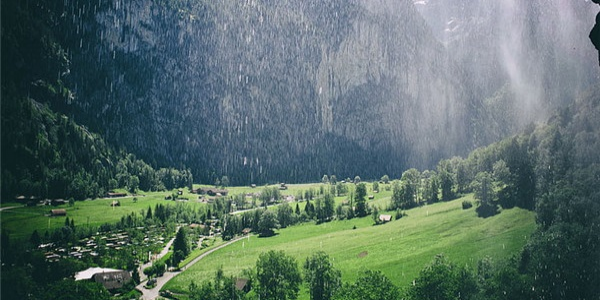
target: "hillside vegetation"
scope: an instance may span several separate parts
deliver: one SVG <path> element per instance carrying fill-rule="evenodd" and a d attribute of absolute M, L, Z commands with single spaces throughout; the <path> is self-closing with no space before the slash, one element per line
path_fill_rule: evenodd
<path fill-rule="evenodd" d="M 354 281 L 362 269 L 380 270 L 398 286 L 405 287 L 416 278 L 420 271 L 436 254 L 443 253 L 459 265 L 465 265 L 474 271 L 478 261 L 487 256 L 500 260 L 516 255 L 528 240 L 535 227 L 533 212 L 520 209 L 506 210 L 496 217 L 485 219 L 478 218 L 474 209 L 463 210 L 460 203 L 471 196 L 459 200 L 420 207 L 406 211 L 409 216 L 375 227 L 371 218 L 365 218 L 331 222 L 318 225 L 308 223 L 279 230 L 278 235 L 268 238 L 260 238 L 253 236 L 231 245 L 212 254 L 170 281 L 163 289 L 181 293 L 187 293 L 190 282 L 200 283 L 205 279 L 213 277 L 217 269 L 222 268 L 225 275 L 242 276 L 242 271 L 253 267 L 259 254 L 271 250 L 283 250 L 302 263 L 311 253 L 321 250 L 329 254 L 335 266 L 341 270 L 344 282 Z M 303 294 L 299 299 L 308 299 L 307 294 Z"/>

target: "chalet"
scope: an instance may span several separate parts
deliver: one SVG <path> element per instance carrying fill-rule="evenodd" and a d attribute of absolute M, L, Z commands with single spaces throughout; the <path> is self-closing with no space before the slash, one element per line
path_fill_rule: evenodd
<path fill-rule="evenodd" d="M 288 188 L 286 184 L 287 183 L 280 183 L 280 185 L 279 189 L 282 190 L 287 190 Z"/>
<path fill-rule="evenodd" d="M 374 199 L 374 195 L 369 195 L 368 198 L 369 200 L 373 200 Z"/>
<path fill-rule="evenodd" d="M 126 193 L 110 192 L 108 192 L 107 195 L 108 198 L 115 198 L 122 197 L 126 197 L 127 195 Z"/>
<path fill-rule="evenodd" d="M 206 194 L 210 196 L 227 196 L 228 192 L 227 190 L 223 190 L 215 188 L 203 188 L 198 192 L 201 194 Z"/>
<path fill-rule="evenodd" d="M 386 215 L 382 214 L 379 216 L 379 220 L 384 223 L 389 222 L 391 221 L 392 217 L 391 215 Z"/>
<path fill-rule="evenodd" d="M 113 202 L 109 205 L 112 207 L 115 207 L 120 206 L 120 202 L 115 200 L 116 201 L 111 201 Z"/>
<path fill-rule="evenodd" d="M 91 280 L 95 274 L 100 273 L 106 273 L 122 271 L 117 269 L 103 268 L 96 267 L 92 267 L 85 270 L 76 273 L 75 276 L 75 281 L 84 280 Z"/>
<path fill-rule="evenodd" d="M 251 184 L 250 188 L 251 187 L 252 188 L 256 188 L 256 184 Z"/>
<path fill-rule="evenodd" d="M 244 235 L 247 235 L 252 231 L 251 228 L 245 228 L 242 230 L 242 234 Z"/>
<path fill-rule="evenodd" d="M 128 271 L 120 270 L 109 272 L 97 273 L 93 275 L 92 280 L 103 285 L 107 290 L 112 290 L 121 288 L 132 279 L 130 274 Z"/>
<path fill-rule="evenodd" d="M 67 215 L 67 211 L 64 209 L 52 209 L 50 212 L 51 216 L 65 216 Z"/>

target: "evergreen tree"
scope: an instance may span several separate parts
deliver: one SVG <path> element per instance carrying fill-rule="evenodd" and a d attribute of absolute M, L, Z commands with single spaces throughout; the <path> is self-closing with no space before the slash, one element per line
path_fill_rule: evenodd
<path fill-rule="evenodd" d="M 363 183 L 359 183 L 356 187 L 356 207 L 355 212 L 358 217 L 363 217 L 367 215 L 368 213 L 368 207 L 366 201 L 366 185 Z"/>
<path fill-rule="evenodd" d="M 190 253 L 190 249 L 187 234 L 185 227 L 180 227 L 176 235 L 175 239 L 173 243 L 173 265 L 176 265 L 187 257 Z"/>

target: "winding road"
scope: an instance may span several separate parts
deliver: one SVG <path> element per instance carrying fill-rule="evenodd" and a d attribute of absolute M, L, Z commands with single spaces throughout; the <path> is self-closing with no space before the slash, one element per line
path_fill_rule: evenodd
<path fill-rule="evenodd" d="M 181 271 L 170 272 L 166 272 L 163 276 L 156 278 L 158 280 L 154 288 L 148 289 L 144 287 L 145 283 L 146 283 L 144 279 L 136 288 L 138 290 L 143 293 L 141 299 L 146 300 L 153 300 L 158 298 L 160 289 L 170 280 L 184 270 L 193 265 L 202 259 L 215 251 L 225 247 L 246 237 L 247 236 L 240 236 L 214 248 L 207 251 L 196 258 L 181 268 Z M 173 240 L 172 239 L 161 253 L 168 251 L 169 247 Z"/>

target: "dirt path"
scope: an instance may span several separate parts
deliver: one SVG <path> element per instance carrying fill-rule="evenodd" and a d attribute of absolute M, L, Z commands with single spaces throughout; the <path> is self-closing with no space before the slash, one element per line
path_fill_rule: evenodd
<path fill-rule="evenodd" d="M 170 280 L 184 270 L 190 267 L 195 264 L 202 259 L 215 251 L 225 247 L 246 237 L 247 236 L 241 236 L 229 241 L 226 243 L 216 247 L 202 254 L 181 268 L 181 271 L 171 272 L 167 272 L 162 276 L 157 278 L 157 283 L 155 287 L 151 289 L 144 288 L 145 280 L 136 287 L 137 290 L 141 291 L 143 295 L 142 295 L 141 299 L 146 300 L 153 300 L 158 298 L 160 289 Z"/>
<path fill-rule="evenodd" d="M 7 206 L 9 207 L 4 207 L 0 208 L 0 212 L 1 211 L 17 208 L 22 206 Z"/>

